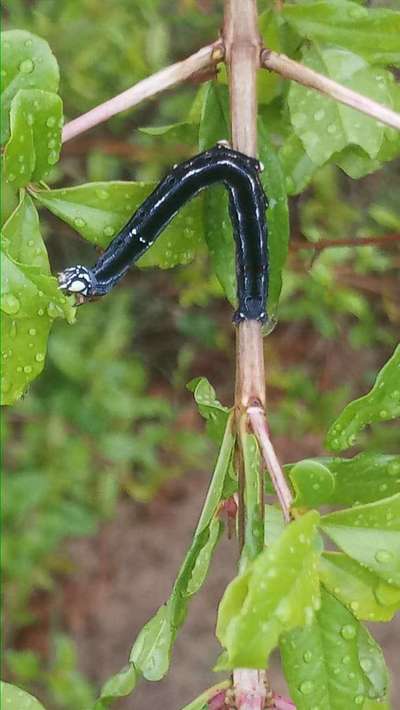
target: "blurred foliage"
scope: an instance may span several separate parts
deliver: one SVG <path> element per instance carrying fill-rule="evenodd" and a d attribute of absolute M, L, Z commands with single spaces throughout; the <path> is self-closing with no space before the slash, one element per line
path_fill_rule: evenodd
<path fill-rule="evenodd" d="M 223 293 L 203 248 L 192 264 L 156 278 L 154 271 L 135 276 L 137 291 L 125 287 L 101 304 L 82 309 L 74 327 L 59 321 L 53 331 L 44 375 L 32 386 L 27 397 L 4 415 L 3 438 L 7 442 L 4 504 L 5 592 L 11 626 L 6 638 L 13 646 L 16 631 L 34 619 L 29 600 L 33 589 L 51 590 L 59 577 L 69 573 L 72 564 L 59 545 L 67 538 L 94 535 L 101 521 L 114 518 L 121 491 L 143 501 L 150 499 L 165 481 L 195 466 L 206 445 L 179 418 L 182 406 L 175 392 L 191 377 L 207 370 L 231 344 L 229 311 L 222 302 Z M 397 274 L 399 263 L 398 251 L 370 246 L 357 249 L 350 246 L 313 251 L 312 244 L 321 240 L 377 236 L 400 231 L 400 217 L 397 194 L 398 164 L 392 163 L 368 177 L 380 165 L 377 144 L 370 144 L 370 156 L 347 148 L 334 158 L 337 164 L 322 165 L 326 157 L 316 150 L 310 158 L 296 133 L 288 132 L 287 85 L 266 72 L 260 82 L 261 115 L 269 127 L 271 144 L 279 151 L 291 200 L 292 250 L 286 271 L 280 305 L 280 329 L 267 341 L 269 385 L 275 399 L 271 412 L 271 429 L 280 435 L 320 437 L 345 402 L 372 384 L 377 367 L 392 350 L 400 322 Z M 7 0 L 4 5 L 6 27 L 32 31 L 48 41 L 60 65 L 60 89 L 66 118 L 72 118 L 176 59 L 182 58 L 214 38 L 221 23 L 222 0 L 133 1 L 63 0 Z M 151 181 L 159 178 L 171 164 L 197 150 L 199 110 L 205 89 L 186 85 L 117 118 L 65 146 L 61 162 L 53 167 L 47 181 L 53 188 L 88 181 L 131 179 Z M 6 659 L 12 677 L 28 687 L 46 687 L 50 708 L 84 707 L 92 702 L 93 692 L 77 672 L 73 644 L 57 634 L 52 640 L 56 650 L 54 664 L 45 667 L 40 657 L 28 651 L 11 651 Z M 41 225 L 54 268 L 94 254 L 66 225 L 43 213 Z M 265 15 L 260 23 L 270 46 L 295 55 L 300 40 L 293 13 L 290 32 L 283 37 L 281 23 Z M 375 426 L 368 436 L 368 448 L 390 451 L 396 438 L 395 428 Z M 331 364 L 342 347 L 362 364 L 357 372 L 332 371 Z M 17 194 L 8 183 L 3 193 L 5 218 L 17 204 Z M 183 127 L 161 132 L 136 130 L 147 123 L 157 127 L 184 121 Z M 301 136 L 304 125 L 294 109 L 301 97 L 293 93 L 289 102 Z M 222 365 L 217 383 L 230 392 L 231 382 Z M 355 168 L 364 178 L 356 183 L 337 166 L 349 173 Z M 319 104 L 312 107 L 313 121 L 324 109 Z M 259 2 L 260 11 L 272 4 Z"/>

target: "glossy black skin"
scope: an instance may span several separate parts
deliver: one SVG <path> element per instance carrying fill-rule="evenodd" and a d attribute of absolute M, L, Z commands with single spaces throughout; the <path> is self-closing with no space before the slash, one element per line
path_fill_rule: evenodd
<path fill-rule="evenodd" d="M 89 274 L 91 286 L 80 293 L 85 299 L 107 294 L 125 274 L 131 265 L 143 255 L 184 204 L 209 185 L 222 182 L 228 190 L 230 215 L 236 246 L 236 270 L 239 308 L 234 316 L 234 321 L 239 322 L 244 319 L 253 319 L 265 321 L 268 278 L 267 230 L 265 216 L 267 201 L 259 178 L 260 166 L 258 161 L 218 143 L 217 146 L 174 167 L 166 177 L 147 198 L 111 243 L 91 270 L 80 267 Z M 68 284 L 61 274 L 60 285 L 68 291 Z"/>

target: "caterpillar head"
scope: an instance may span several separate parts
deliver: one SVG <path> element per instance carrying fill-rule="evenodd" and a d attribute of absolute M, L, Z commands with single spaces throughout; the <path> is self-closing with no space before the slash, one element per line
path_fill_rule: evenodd
<path fill-rule="evenodd" d="M 60 289 L 64 290 L 69 294 L 76 295 L 78 302 L 82 302 L 93 295 L 93 277 L 91 271 L 85 267 L 80 265 L 76 265 L 65 270 L 58 274 L 58 281 Z"/>

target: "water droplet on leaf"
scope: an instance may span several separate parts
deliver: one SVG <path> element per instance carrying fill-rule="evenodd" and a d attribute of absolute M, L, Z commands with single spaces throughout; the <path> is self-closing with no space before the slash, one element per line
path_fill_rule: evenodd
<path fill-rule="evenodd" d="M 6 294 L 2 299 L 1 304 L 1 309 L 9 315 L 13 315 L 17 313 L 20 309 L 20 301 L 14 295 L 10 294 Z"/>
<path fill-rule="evenodd" d="M 304 695 L 308 695 L 312 693 L 314 689 L 314 684 L 310 681 L 303 681 L 299 687 L 299 691 Z"/>
<path fill-rule="evenodd" d="M 19 66 L 19 71 L 23 74 L 28 74 L 32 72 L 34 68 L 34 64 L 32 60 L 28 58 L 22 61 Z"/>
<path fill-rule="evenodd" d="M 353 639 L 356 635 L 356 631 L 355 627 L 350 624 L 347 624 L 342 627 L 340 632 L 342 636 L 345 640 L 349 640 Z"/>

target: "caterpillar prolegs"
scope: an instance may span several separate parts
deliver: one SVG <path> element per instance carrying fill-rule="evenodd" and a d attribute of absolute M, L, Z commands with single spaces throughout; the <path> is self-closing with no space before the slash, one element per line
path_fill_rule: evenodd
<path fill-rule="evenodd" d="M 233 320 L 237 323 L 245 319 L 266 320 L 266 303 L 268 287 L 268 251 L 265 212 L 268 203 L 259 178 L 260 163 L 255 159 L 233 150 L 222 143 L 174 167 L 146 199 L 121 230 L 91 269 L 78 265 L 69 268 L 59 274 L 59 286 L 68 293 L 78 294 L 81 302 L 107 294 L 122 278 L 131 266 L 147 251 L 184 204 L 205 188 L 216 183 L 223 183 L 229 193 L 229 208 L 236 248 L 236 267 L 238 307 Z"/>

